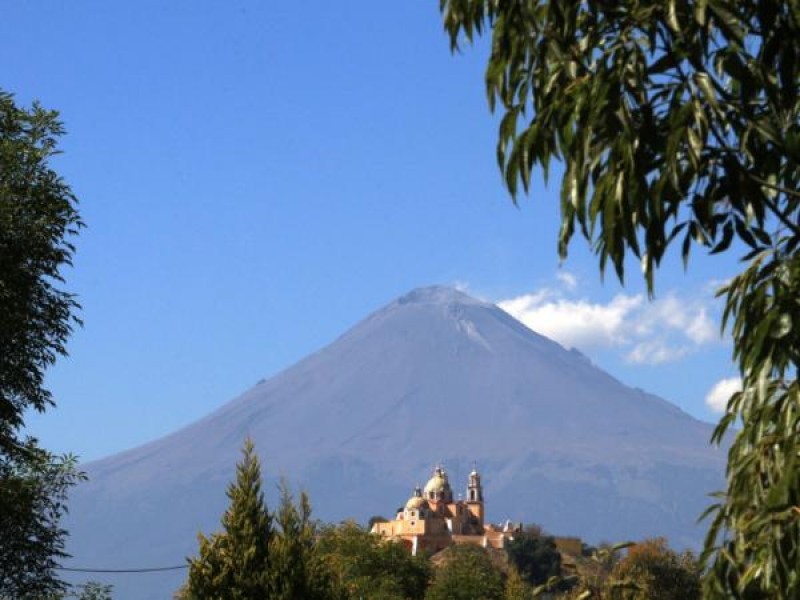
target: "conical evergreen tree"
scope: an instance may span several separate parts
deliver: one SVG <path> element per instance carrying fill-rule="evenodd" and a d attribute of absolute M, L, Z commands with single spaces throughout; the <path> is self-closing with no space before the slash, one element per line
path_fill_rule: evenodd
<path fill-rule="evenodd" d="M 198 535 L 200 547 L 198 558 L 190 559 L 188 580 L 183 592 L 183 598 L 201 600 L 250 600 L 271 598 L 270 548 L 273 536 L 272 521 L 261 491 L 261 476 L 259 460 L 255 453 L 253 441 L 248 438 L 244 444 L 242 461 L 238 464 L 236 481 L 226 490 L 231 503 L 222 518 L 223 531 L 206 538 L 202 533 Z"/>
<path fill-rule="evenodd" d="M 281 484 L 281 501 L 275 520 L 279 527 L 272 539 L 271 554 L 272 582 L 273 600 L 325 600 L 334 597 L 332 580 L 324 564 L 315 551 L 315 528 L 311 518 L 311 508 L 308 496 L 301 492 L 300 507 L 296 507 L 286 481 Z"/>

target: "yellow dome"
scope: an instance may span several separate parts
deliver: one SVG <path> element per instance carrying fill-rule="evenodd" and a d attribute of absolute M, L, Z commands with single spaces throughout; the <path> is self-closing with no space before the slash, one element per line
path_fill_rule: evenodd
<path fill-rule="evenodd" d="M 447 482 L 445 478 L 437 472 L 427 483 L 425 486 L 424 491 L 427 494 L 433 492 L 443 492 L 447 486 Z"/>
<path fill-rule="evenodd" d="M 422 497 L 416 496 L 412 496 L 408 501 L 404 507 L 408 510 L 414 510 L 422 508 L 427 506 L 426 501 Z"/>

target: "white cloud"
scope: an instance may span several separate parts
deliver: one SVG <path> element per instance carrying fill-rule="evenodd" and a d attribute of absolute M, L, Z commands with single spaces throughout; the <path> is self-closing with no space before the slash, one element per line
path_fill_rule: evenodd
<path fill-rule="evenodd" d="M 629 362 L 640 364 L 659 364 L 674 361 L 684 357 L 691 351 L 691 347 L 685 345 L 681 346 L 672 346 L 663 340 L 650 340 L 638 343 L 627 353 L 626 358 Z"/>
<path fill-rule="evenodd" d="M 742 386 L 740 377 L 732 377 L 730 378 L 722 379 L 713 386 L 706 396 L 705 401 L 706 405 L 713 411 L 720 413 L 726 410 L 728 401 L 734 393 L 741 390 Z"/>
<path fill-rule="evenodd" d="M 630 295 L 619 294 L 606 304 L 583 299 L 569 298 L 557 291 L 546 289 L 499 302 L 498 306 L 534 330 L 568 347 L 575 346 L 583 350 L 598 348 L 619 348 L 627 361 L 639 364 L 657 364 L 681 359 L 697 347 L 713 342 L 717 338 L 715 325 L 705 305 L 670 293 L 650 303 L 643 294 Z"/>
<path fill-rule="evenodd" d="M 687 330 L 687 335 L 697 344 L 703 344 L 711 342 L 721 338 L 717 328 L 710 317 L 709 317 L 705 308 L 700 311 L 689 324 Z"/>
<path fill-rule="evenodd" d="M 568 290 L 574 290 L 577 286 L 578 282 L 577 277 L 573 274 L 567 271 L 557 271 L 556 277 L 561 284 Z"/>
<path fill-rule="evenodd" d="M 582 347 L 611 346 L 624 342 L 625 335 L 623 325 L 627 317 L 641 304 L 643 299 L 637 296 L 618 295 L 607 305 L 590 303 L 584 300 L 569 300 L 561 298 L 554 298 L 552 293 L 546 290 L 537 293 L 522 296 L 498 303 L 500 307 L 532 329 L 565 345 Z"/>

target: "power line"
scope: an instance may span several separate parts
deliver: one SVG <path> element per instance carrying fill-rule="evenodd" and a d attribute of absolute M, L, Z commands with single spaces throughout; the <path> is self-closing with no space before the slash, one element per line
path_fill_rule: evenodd
<path fill-rule="evenodd" d="M 83 568 L 61 567 L 56 567 L 57 570 L 72 572 L 97 573 L 140 573 L 157 572 L 178 570 L 188 568 L 189 564 L 185 565 L 182 565 L 166 567 L 144 568 L 134 569 L 97 569 Z"/>

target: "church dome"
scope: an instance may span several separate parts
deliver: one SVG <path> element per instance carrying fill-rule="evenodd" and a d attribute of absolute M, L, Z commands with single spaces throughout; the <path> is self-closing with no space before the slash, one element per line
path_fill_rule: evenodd
<path fill-rule="evenodd" d="M 446 478 L 441 471 L 437 469 L 437 470 L 427 483 L 423 491 L 427 494 L 434 492 L 443 492 L 450 486 Z"/>
<path fill-rule="evenodd" d="M 421 508 L 427 508 L 427 503 L 422 497 L 414 495 L 410 498 L 406 504 L 405 507 L 406 510 L 417 510 Z"/>

